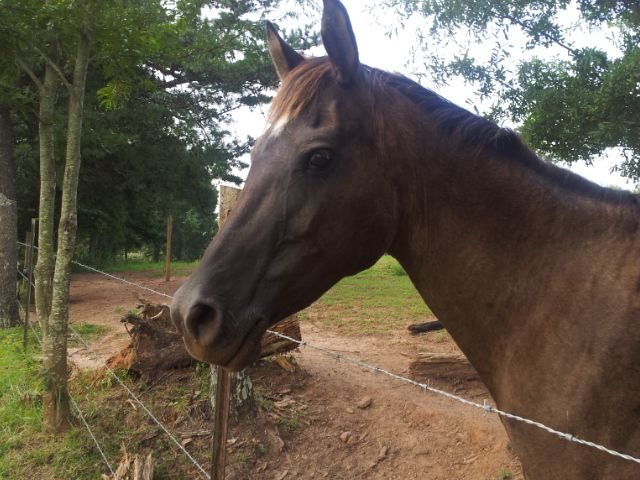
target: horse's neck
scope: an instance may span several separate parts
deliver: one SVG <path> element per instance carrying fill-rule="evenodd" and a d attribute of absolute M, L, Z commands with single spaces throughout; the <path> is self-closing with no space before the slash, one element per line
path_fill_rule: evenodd
<path fill-rule="evenodd" d="M 506 369 L 515 367 L 514 358 L 522 349 L 535 347 L 550 330 L 569 335 L 581 317 L 609 314 L 611 302 L 628 302 L 626 284 L 637 284 L 638 267 L 629 263 L 630 254 L 637 259 L 640 246 L 637 233 L 638 223 L 632 207 L 596 199 L 598 192 L 590 196 L 562 187 L 561 182 L 545 177 L 554 171 L 544 168 L 538 171 L 510 159 L 482 157 L 470 162 L 456 156 L 436 165 L 422 161 L 424 171 L 417 172 L 418 184 L 405 197 L 409 203 L 403 210 L 408 212 L 392 252 L 403 264 L 422 296 L 478 370 L 494 395 L 501 395 L 501 378 Z M 617 294 L 610 293 L 614 283 Z"/>

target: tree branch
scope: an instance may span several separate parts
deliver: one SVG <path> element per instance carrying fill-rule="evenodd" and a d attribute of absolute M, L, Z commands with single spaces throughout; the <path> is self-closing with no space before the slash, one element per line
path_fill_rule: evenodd
<path fill-rule="evenodd" d="M 59 77 L 66 88 L 70 91 L 72 91 L 73 85 L 69 82 L 64 74 L 59 67 L 48 55 L 35 45 L 32 45 L 32 47 L 51 67 L 56 73 Z"/>
<path fill-rule="evenodd" d="M 578 51 L 575 49 L 565 44 L 558 39 L 545 32 L 540 32 L 540 35 L 546 38 L 557 45 L 566 50 L 575 57 L 578 55 Z M 531 32 L 529 28 L 525 23 L 521 21 L 509 14 L 504 13 L 504 18 L 505 18 L 514 24 L 520 26 L 527 34 L 531 35 Z"/>
<path fill-rule="evenodd" d="M 18 56 L 16 56 L 16 62 L 21 69 L 27 74 L 34 83 L 39 92 L 43 89 L 43 85 L 39 78 L 35 74 L 29 66 Z"/>

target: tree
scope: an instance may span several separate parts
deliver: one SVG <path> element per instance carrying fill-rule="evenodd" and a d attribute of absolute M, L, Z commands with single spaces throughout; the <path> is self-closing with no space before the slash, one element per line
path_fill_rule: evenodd
<path fill-rule="evenodd" d="M 59 82 L 65 86 L 68 97 L 65 164 L 63 177 L 57 251 L 50 300 L 50 307 L 43 289 L 35 292 L 45 309 L 49 307 L 49 315 L 44 324 L 46 333 L 43 350 L 45 367 L 47 372 L 47 394 L 45 398 L 45 422 L 50 429 L 57 431 L 65 428 L 69 420 L 69 409 L 67 387 L 67 335 L 70 268 L 75 246 L 77 223 L 77 189 L 80 167 L 81 138 L 86 80 L 92 44 L 96 35 L 106 37 L 112 33 L 116 24 L 110 23 L 116 10 L 126 18 L 127 8 L 119 2 L 114 2 L 106 7 L 99 2 L 88 0 L 72 1 L 30 2 L 18 3 L 9 1 L 2 6 L 6 13 L 14 14 L 14 24 L 2 24 L 1 36 L 18 39 L 12 43 L 16 61 L 35 84 L 40 95 L 40 112 L 53 113 L 55 98 L 46 95 L 47 78 L 51 78 L 54 86 Z M 54 169 L 44 168 L 43 157 L 54 158 L 42 149 L 51 141 L 50 132 L 43 131 L 43 127 L 52 127 L 45 119 L 40 121 L 41 169 L 42 186 L 39 209 L 41 219 L 53 218 L 53 194 L 45 201 L 42 194 L 51 190 L 44 181 L 55 184 Z M 53 237 L 44 240 L 40 234 L 40 265 L 42 258 L 52 262 Z M 33 56 L 44 65 L 44 82 L 35 74 Z M 45 44 L 40 44 L 36 32 L 41 32 Z M 71 70 L 70 77 L 66 70 L 68 66 Z M 118 24 L 129 26 L 125 21 Z M 61 53 L 56 58 L 53 53 Z"/>
<path fill-rule="evenodd" d="M 618 168 L 622 174 L 640 181 L 640 88 L 637 75 L 640 69 L 640 4 L 634 0 L 578 0 L 572 3 L 565 0 L 511 1 L 481 0 L 388 0 L 384 4 L 396 7 L 403 17 L 419 13 L 432 21 L 430 31 L 421 35 L 419 40 L 429 56 L 426 65 L 437 81 L 445 81 L 450 75 L 460 75 L 477 86 L 480 95 L 495 100 L 488 114 L 495 117 L 507 117 L 519 124 L 521 133 L 532 146 L 552 159 L 571 163 L 581 160 L 590 162 L 609 148 L 617 148 L 623 152 L 623 159 Z M 452 46 L 451 38 L 463 38 L 462 31 L 470 33 L 474 41 L 482 44 L 482 50 L 490 53 L 487 59 L 479 60 L 470 53 L 470 42 L 459 47 L 453 58 L 444 58 L 428 47 L 434 43 Z M 605 29 L 612 40 L 610 48 L 576 46 L 571 35 L 578 29 Z M 516 63 L 511 59 L 514 53 L 510 38 L 525 36 L 524 50 L 529 51 L 529 58 Z M 556 55 L 553 59 L 543 59 L 534 52 L 552 48 Z M 577 16 L 580 21 L 568 26 L 565 19 Z"/>
<path fill-rule="evenodd" d="M 0 103 L 0 169 L 3 173 L 0 177 L 0 223 L 1 227 L 0 232 L 0 328 L 7 328 L 17 325 L 18 316 L 17 305 L 16 276 L 17 258 L 17 204 L 15 178 L 15 160 L 13 152 L 13 131 L 11 123 L 9 109 L 4 105 Z"/>
<path fill-rule="evenodd" d="M 43 336 L 46 340 L 46 328 L 50 311 L 54 267 L 53 242 L 55 189 L 56 185 L 54 146 L 54 111 L 59 81 L 55 68 L 56 51 L 54 47 L 56 36 L 52 29 L 51 18 L 53 10 L 49 1 L 43 5 L 38 2 L 28 1 L 5 0 L 0 5 L 5 23 L 0 23 L 0 39 L 12 55 L 8 56 L 33 83 L 36 93 L 38 108 L 40 186 L 38 210 L 38 242 L 39 248 L 35 270 L 35 293 L 37 317 L 43 329 Z M 34 44 L 30 33 L 42 31 L 43 37 L 42 45 Z M 10 62 L 1 66 L 4 76 L 11 75 L 12 70 Z M 49 59 L 43 64 L 34 59 L 34 54 Z M 38 70 L 43 71 L 39 77 Z"/>
<path fill-rule="evenodd" d="M 5 32 L 8 27 L 9 18 L 0 17 L 0 40 L 9 55 L 3 55 L 0 59 L 0 173 L 0 231 L 0 328 L 6 328 L 16 325 L 18 320 L 16 279 L 17 275 L 17 231 L 18 211 L 17 207 L 16 160 L 14 152 L 14 123 L 19 113 L 29 109 L 29 103 L 24 94 L 19 71 L 14 64 L 11 55 L 16 45 L 10 40 L 5 38 Z"/>

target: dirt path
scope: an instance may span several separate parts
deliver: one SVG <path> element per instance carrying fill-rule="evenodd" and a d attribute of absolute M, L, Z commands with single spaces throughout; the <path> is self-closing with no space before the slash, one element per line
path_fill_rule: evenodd
<path fill-rule="evenodd" d="M 301 478 L 362 479 L 523 479 L 519 464 L 508 448 L 508 440 L 497 417 L 448 400 L 353 365 L 338 361 L 311 348 L 294 354 L 301 372 L 291 384 L 291 401 L 305 405 L 300 420 L 304 426 L 291 435 L 282 435 L 286 443 L 284 449 L 270 449 L 260 462 L 251 478 L 283 480 Z M 92 342 L 92 348 L 105 358 L 119 351 L 129 340 L 119 318 L 137 305 L 139 297 L 165 304 L 167 299 L 105 277 L 92 274 L 77 274 L 72 279 L 70 314 L 70 322 L 98 324 L 109 328 L 109 332 Z M 458 350 L 452 342 L 435 333 L 415 337 L 404 331 L 357 337 L 343 337 L 314 323 L 311 318 L 302 324 L 303 338 L 311 343 L 369 362 L 399 374 L 409 375 L 409 365 L 419 352 L 453 352 Z M 435 385 L 480 402 L 489 397 L 482 386 L 462 379 L 441 378 Z M 125 274 L 126 279 L 171 295 L 185 279 L 179 277 L 167 284 L 160 278 L 150 278 L 140 274 Z M 98 365 L 79 348 L 73 358 L 83 368 L 94 368 Z M 256 384 L 268 385 L 273 383 L 263 371 L 257 370 Z M 371 397 L 371 405 L 363 409 L 357 403 L 365 397 Z M 247 478 L 235 475 L 232 467 L 230 478 Z"/>

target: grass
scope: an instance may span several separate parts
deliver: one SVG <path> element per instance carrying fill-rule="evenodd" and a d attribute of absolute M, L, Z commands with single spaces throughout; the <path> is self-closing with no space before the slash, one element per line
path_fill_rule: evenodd
<path fill-rule="evenodd" d="M 424 321 L 431 313 L 402 268 L 396 260 L 389 256 L 383 256 L 373 267 L 354 276 L 343 279 L 329 291 L 317 302 L 304 312 L 302 319 L 316 321 L 325 326 L 336 327 L 342 334 L 361 334 L 384 333 L 390 329 L 399 327 L 404 328 L 409 324 Z"/>
<path fill-rule="evenodd" d="M 513 478 L 513 473 L 509 470 L 505 468 L 502 467 L 498 469 L 498 480 L 508 480 L 512 478 Z"/>
<path fill-rule="evenodd" d="M 75 323 L 71 324 L 76 332 L 87 342 L 88 342 L 110 331 L 110 328 L 102 325 L 98 325 L 83 323 L 78 324 Z M 70 334 L 68 340 L 69 346 L 76 346 L 81 345 L 81 342 L 72 334 Z"/>
<path fill-rule="evenodd" d="M 22 330 L 18 328 L 0 330 L 0 478 L 13 479 L 50 479 L 59 478 L 92 479 L 100 478 L 94 466 L 100 464 L 101 460 L 93 450 L 91 443 L 82 427 L 75 427 L 62 436 L 52 436 L 45 432 L 42 425 L 42 396 L 41 367 L 35 337 L 30 338 L 30 348 L 26 353 L 22 351 Z"/>
<path fill-rule="evenodd" d="M 42 368 L 37 343 L 34 337 L 30 338 L 30 348 L 25 354 L 22 350 L 22 330 L 18 328 L 0 330 L 0 479 L 23 480 L 56 480 L 60 479 L 99 480 L 106 469 L 103 461 L 83 425 L 74 418 L 72 427 L 65 433 L 57 435 L 49 434 L 42 425 L 43 403 Z M 153 451 L 156 470 L 154 479 L 192 478 L 189 465 L 140 409 L 133 408 L 126 401 L 127 397 L 122 388 L 105 372 L 81 372 L 69 381 L 69 387 L 114 469 L 121 454 L 121 446 L 134 453 Z M 167 387 L 152 387 L 141 380 L 129 377 L 124 370 L 117 372 L 122 381 L 144 398 L 145 403 L 166 423 L 173 420 L 184 422 L 191 414 L 194 404 L 208 404 L 208 368 L 196 368 L 194 372 L 182 373 L 183 377 Z M 100 335 L 101 327 L 83 323 L 76 328 L 84 335 Z M 196 440 L 206 444 L 206 438 Z"/>
<path fill-rule="evenodd" d="M 143 272 L 151 276 L 160 276 L 164 275 L 164 271 L 165 265 L 164 261 L 156 262 L 140 259 L 117 263 L 105 267 L 104 271 L 111 273 L 128 273 Z M 182 276 L 189 275 L 195 268 L 199 261 L 187 262 L 172 261 L 171 266 L 171 272 L 172 276 Z"/>

